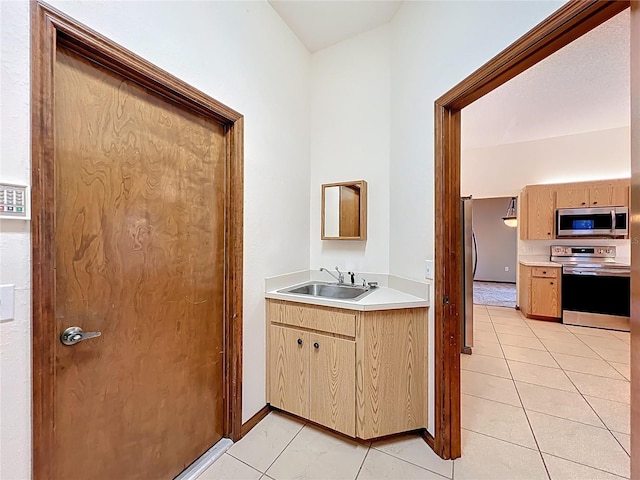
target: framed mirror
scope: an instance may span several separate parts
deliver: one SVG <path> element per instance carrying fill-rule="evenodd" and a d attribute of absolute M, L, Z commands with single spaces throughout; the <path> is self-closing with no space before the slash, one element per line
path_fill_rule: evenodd
<path fill-rule="evenodd" d="M 367 183 L 363 180 L 356 181 L 326 184 L 322 184 L 321 235 L 321 240 L 366 240 L 367 228 L 366 222 L 367 212 Z"/>

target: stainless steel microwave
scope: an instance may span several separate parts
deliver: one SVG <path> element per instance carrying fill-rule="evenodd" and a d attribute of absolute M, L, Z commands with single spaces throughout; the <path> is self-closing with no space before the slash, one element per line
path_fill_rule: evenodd
<path fill-rule="evenodd" d="M 563 237 L 619 237 L 628 236 L 629 230 L 628 207 L 619 206 L 613 207 L 565 208 L 557 209 L 556 214 L 556 234 L 558 238 Z"/>

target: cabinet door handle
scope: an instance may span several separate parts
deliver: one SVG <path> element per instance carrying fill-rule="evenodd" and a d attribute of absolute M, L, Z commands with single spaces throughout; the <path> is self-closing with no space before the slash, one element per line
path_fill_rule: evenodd
<path fill-rule="evenodd" d="M 551 285 L 555 284 L 553 283 L 555 282 L 550 282 Z"/>
<path fill-rule="evenodd" d="M 543 270 L 543 274 L 546 274 L 548 272 L 544 271 Z"/>
<path fill-rule="evenodd" d="M 595 205 L 596 205 L 599 203 L 596 201 L 592 203 Z"/>
<path fill-rule="evenodd" d="M 317 342 L 315 342 L 313 346 L 314 346 L 315 349 L 318 349 L 319 347 L 319 343 Z"/>
<path fill-rule="evenodd" d="M 297 339 L 297 344 L 300 345 L 304 344 L 303 343 L 303 340 L 300 338 Z"/>

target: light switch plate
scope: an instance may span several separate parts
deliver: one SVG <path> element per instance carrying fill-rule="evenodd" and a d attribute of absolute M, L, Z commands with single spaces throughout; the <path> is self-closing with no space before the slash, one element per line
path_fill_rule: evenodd
<path fill-rule="evenodd" d="M 431 260 L 425 260 L 425 279 L 428 279 L 433 280 L 434 278 L 434 262 Z"/>
<path fill-rule="evenodd" d="M 9 284 L 7 285 L 0 285 L 0 321 L 4 321 L 14 319 L 15 315 L 14 309 L 15 299 L 15 284 Z"/>

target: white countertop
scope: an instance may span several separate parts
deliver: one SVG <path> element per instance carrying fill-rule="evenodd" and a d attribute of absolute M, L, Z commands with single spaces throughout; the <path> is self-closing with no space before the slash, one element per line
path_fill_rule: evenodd
<path fill-rule="evenodd" d="M 556 268 L 562 267 L 562 264 L 560 263 L 548 261 L 536 261 L 520 260 L 520 264 L 525 266 L 542 267 L 547 267 L 551 268 L 554 267 L 558 267 Z"/>
<path fill-rule="evenodd" d="M 422 307 L 429 307 L 429 301 L 425 299 L 388 287 L 381 286 L 375 289 L 374 291 L 358 301 L 335 299 L 287 293 L 281 292 L 282 288 L 265 292 L 265 298 L 283 300 L 307 304 L 363 311 L 385 310 Z"/>

